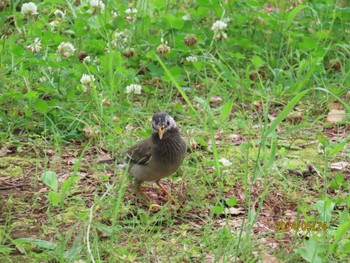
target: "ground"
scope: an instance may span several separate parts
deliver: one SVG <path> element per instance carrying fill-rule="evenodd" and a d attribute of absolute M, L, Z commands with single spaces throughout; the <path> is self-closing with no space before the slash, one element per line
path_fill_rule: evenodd
<path fill-rule="evenodd" d="M 145 193 L 154 201 L 150 204 L 141 196 L 136 197 L 132 189 L 132 179 L 123 171 L 117 169 L 112 165 L 100 165 L 98 161 L 111 158 L 110 154 L 104 149 L 80 143 L 74 143 L 64 146 L 59 152 L 38 139 L 33 143 L 23 141 L 17 146 L 3 147 L 0 162 L 0 185 L 1 199 L 0 214 L 6 216 L 0 218 L 0 224 L 5 225 L 8 241 L 19 239 L 41 240 L 38 244 L 26 245 L 18 241 L 16 246 L 9 246 L 12 255 L 20 255 L 25 251 L 32 250 L 38 253 L 42 248 L 45 239 L 50 245 L 55 244 L 63 235 L 68 235 L 67 246 L 71 246 L 81 238 L 79 231 L 85 232 L 90 212 L 93 212 L 92 223 L 95 233 L 103 244 L 113 232 L 113 227 L 119 226 L 120 246 L 126 245 L 125 257 L 136 257 L 144 248 L 137 243 L 130 254 L 128 248 L 133 230 L 127 229 L 135 224 L 154 224 L 166 236 L 178 233 L 192 242 L 228 229 L 234 233 L 239 233 L 243 225 L 251 227 L 254 234 L 253 240 L 259 244 L 254 253 L 260 258 L 277 256 L 281 253 L 291 253 L 297 246 L 296 241 L 322 231 L 317 225 L 313 231 L 301 230 L 302 223 L 309 217 L 319 218 L 314 209 L 306 209 L 307 205 L 311 205 L 323 195 L 324 176 L 323 157 L 318 148 L 318 141 L 303 138 L 295 140 L 284 139 L 279 142 L 279 148 L 286 148 L 281 155 L 276 155 L 276 164 L 265 173 L 266 177 L 254 178 L 252 169 L 246 181 L 236 175 L 232 166 L 224 167 L 221 172 L 223 184 L 213 182 L 213 167 L 205 167 L 207 175 L 195 173 L 190 167 L 201 156 L 206 154 L 209 149 L 192 145 L 185 163 L 178 173 L 170 178 L 164 179 L 162 183 L 169 189 L 176 200 L 175 204 L 167 203 L 167 199 L 153 183 L 144 184 Z M 42 172 L 49 170 L 57 172 L 60 185 L 70 177 L 78 176 L 59 204 L 52 206 L 48 199 L 50 188 L 41 181 Z M 349 156 L 344 153 L 332 158 L 327 185 L 331 183 L 337 174 L 342 174 L 345 182 L 350 181 Z M 241 143 L 246 141 L 244 135 L 234 136 L 219 130 L 216 135 L 218 148 L 222 144 L 232 142 L 235 146 L 227 156 L 243 154 L 238 148 Z M 324 130 L 324 135 L 333 140 L 339 140 L 349 135 L 345 126 Z M 330 196 L 339 198 L 348 194 L 348 189 L 327 189 Z M 198 259 L 202 257 L 200 246 L 191 244 L 192 257 Z M 255 160 L 258 153 L 258 145 L 252 145 L 250 152 L 250 160 Z M 238 171 L 242 171 L 242 158 L 238 158 L 232 162 Z M 211 263 L 216 258 L 215 251 L 208 252 L 206 260 Z M 175 247 L 181 247 L 183 240 L 176 238 L 170 240 Z M 336 204 L 333 212 L 344 210 L 344 204 Z M 164 258 L 172 256 L 170 251 L 161 248 Z M 293 223 L 301 222 L 298 232 L 294 230 Z M 315 131 L 309 130 L 299 134 L 311 134 Z M 247 214 L 254 215 L 257 219 L 247 218 Z M 119 211 L 108 211 L 116 206 Z M 273 249 L 274 253 L 267 252 L 266 248 Z M 328 225 L 325 231 L 331 229 L 333 225 Z M 211 229 L 205 227 L 210 221 Z M 262 162 L 259 169 L 265 169 Z"/>

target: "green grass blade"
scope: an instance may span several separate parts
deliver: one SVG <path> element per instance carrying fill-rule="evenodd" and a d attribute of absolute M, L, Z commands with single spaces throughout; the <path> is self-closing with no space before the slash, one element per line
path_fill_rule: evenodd
<path fill-rule="evenodd" d="M 268 130 L 266 135 L 267 135 L 271 134 L 282 121 L 292 110 L 296 104 L 300 101 L 303 96 L 311 90 L 309 89 L 307 89 L 300 93 L 295 96 L 286 106 L 278 116 L 271 124 L 269 129 Z"/>
<path fill-rule="evenodd" d="M 302 10 L 306 8 L 309 8 L 309 6 L 305 5 L 300 5 L 298 6 L 292 10 L 289 14 L 286 22 L 284 28 L 284 30 L 287 30 L 290 26 L 298 13 Z"/>
<path fill-rule="evenodd" d="M 198 118 L 202 118 L 201 117 L 194 107 L 192 103 L 188 97 L 185 92 L 178 83 L 172 74 L 169 70 L 168 68 L 159 57 L 160 56 L 155 55 L 160 64 L 163 68 L 168 76 L 175 86 L 176 88 L 182 96 L 186 102 L 192 110 L 197 116 Z"/>

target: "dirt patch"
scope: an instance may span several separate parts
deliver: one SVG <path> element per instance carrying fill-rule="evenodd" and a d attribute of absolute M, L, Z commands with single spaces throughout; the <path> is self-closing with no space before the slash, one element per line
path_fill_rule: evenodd
<path fill-rule="evenodd" d="M 68 244 L 75 242 L 85 230 L 90 209 L 94 206 L 94 219 L 99 238 L 103 240 L 109 237 L 109 226 L 114 225 L 112 208 L 121 193 L 116 192 L 113 187 L 126 183 L 116 219 L 120 227 L 130 228 L 136 217 L 142 221 L 142 214 L 154 215 L 160 212 L 159 207 L 166 206 L 167 198 L 155 185 L 148 183 L 143 184 L 144 192 L 155 202 L 152 206 L 146 199 L 134 195 L 131 180 L 124 179 L 125 173 L 116 169 L 115 165 L 106 166 L 97 164 L 99 160 L 111 158 L 104 149 L 93 146 L 87 148 L 80 143 L 72 144 L 57 151 L 50 147 L 24 147 L 25 153 L 13 151 L 0 159 L 0 225 L 4 228 L 11 239 L 30 238 L 52 241 L 57 237 L 55 233 L 68 234 Z M 316 165 L 322 162 L 315 143 L 301 140 L 285 144 L 286 151 L 284 155 L 278 155 L 275 161 L 276 165 L 269 174 L 262 173 L 265 177 L 252 179 L 253 169 L 249 167 L 248 189 L 247 193 L 242 179 L 244 166 L 239 158 L 241 153 L 236 149 L 232 155 L 235 169 L 231 167 L 223 167 L 223 186 L 222 200 L 218 200 L 219 188 L 211 165 L 203 167 L 208 173 L 205 180 L 183 177 L 184 176 L 162 179 L 162 184 L 171 191 L 177 203 L 170 206 L 167 216 L 171 217 L 171 225 L 163 218 L 154 224 L 170 232 L 180 228 L 189 234 L 200 236 L 202 228 L 210 222 L 217 231 L 228 229 L 233 234 L 239 233 L 242 225 L 250 225 L 246 214 L 257 214 L 256 222 L 250 227 L 257 237 L 265 236 L 259 242 L 262 246 L 281 249 L 291 248 L 290 244 L 295 242 L 295 231 L 276 231 L 276 221 L 295 222 L 297 217 L 303 221 L 304 215 L 298 209 L 300 199 L 307 203 L 318 198 L 323 189 L 320 185 L 324 184 L 322 176 L 316 173 L 303 176 L 290 172 L 296 170 L 305 171 L 308 166 L 304 161 L 310 159 L 321 173 L 322 169 Z M 66 180 L 73 176 L 78 178 L 65 197 L 63 203 L 52 207 L 47 197 L 52 190 L 40 180 L 43 171 L 55 171 L 58 177 L 60 193 Z M 212 209 L 219 202 L 224 207 L 224 212 L 217 213 Z M 230 135 L 220 135 L 219 140 L 232 142 Z M 237 198 L 235 206 L 231 207 L 226 202 L 233 197 Z M 103 195 L 107 196 L 101 204 L 97 202 Z M 252 160 L 257 155 L 254 148 L 251 154 Z M 202 155 L 206 149 L 197 149 Z M 3 243 L 11 244 L 10 238 Z M 246 193 L 250 196 L 248 206 Z M 255 162 L 249 162 L 249 166 L 253 166 Z M 338 194 L 337 189 L 330 194 Z M 197 200 L 197 196 L 201 196 L 202 200 Z M 348 177 L 348 172 L 342 170 Z"/>

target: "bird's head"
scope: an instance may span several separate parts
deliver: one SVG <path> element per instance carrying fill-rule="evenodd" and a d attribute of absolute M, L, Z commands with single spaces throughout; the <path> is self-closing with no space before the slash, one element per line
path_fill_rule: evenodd
<path fill-rule="evenodd" d="M 160 140 L 166 138 L 169 131 L 176 127 L 176 123 L 172 117 L 168 114 L 165 112 L 161 112 L 155 114 L 152 119 L 152 133 L 154 134 L 158 134 Z"/>

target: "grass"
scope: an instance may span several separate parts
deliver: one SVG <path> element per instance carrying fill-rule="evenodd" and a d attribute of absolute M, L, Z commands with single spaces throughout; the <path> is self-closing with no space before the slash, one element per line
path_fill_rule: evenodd
<path fill-rule="evenodd" d="M 22 2 L 5 1 L 0 8 L 0 143 L 0 261 L 11 262 L 248 262 L 276 260 L 283 262 L 340 262 L 349 257 L 350 214 L 349 181 L 349 43 L 350 5 L 345 1 L 298 1 L 272 2 L 254 0 L 250 1 L 135 1 L 132 6 L 128 2 L 107 1 L 95 7 L 89 2 L 36 1 L 38 15 L 21 14 Z M 145 191 L 154 201 L 153 205 L 133 195 L 129 174 L 113 165 L 100 165 L 99 160 L 121 155 L 126 148 L 151 134 L 150 119 L 154 112 L 166 111 L 174 116 L 190 148 L 184 163 L 176 174 L 163 180 L 177 201 L 175 205 L 161 201 L 161 192 L 152 184 L 145 184 Z M 326 122 L 327 116 L 332 109 L 340 110 L 344 120 Z M 132 84 L 142 85 L 141 94 L 127 93 L 126 87 Z M 217 30 L 211 30 L 218 19 L 228 24 Z M 63 42 L 74 45 L 64 52 L 59 47 Z M 291 229 L 294 223 L 301 223 L 299 230 Z M 40 38 L 40 47 L 33 44 L 36 38 Z M 322 223 L 327 230 L 316 229 Z M 131 7 L 137 8 L 137 14 L 132 13 Z"/>

